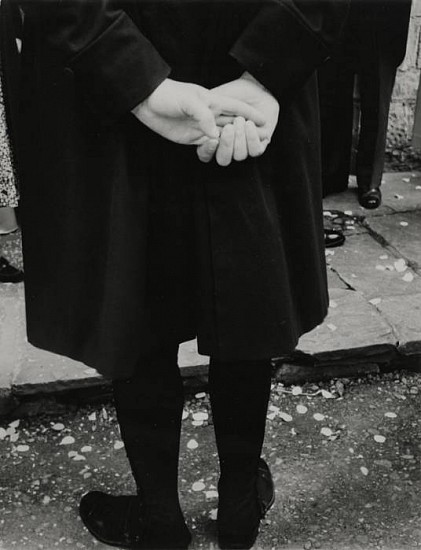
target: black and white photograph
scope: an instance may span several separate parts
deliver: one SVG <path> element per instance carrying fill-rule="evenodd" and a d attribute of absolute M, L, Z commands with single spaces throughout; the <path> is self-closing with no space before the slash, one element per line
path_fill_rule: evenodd
<path fill-rule="evenodd" d="M 409 550 L 421 547 L 421 0 L 0 0 L 0 550 L 105 550 L 109 548 L 148 550 Z"/>

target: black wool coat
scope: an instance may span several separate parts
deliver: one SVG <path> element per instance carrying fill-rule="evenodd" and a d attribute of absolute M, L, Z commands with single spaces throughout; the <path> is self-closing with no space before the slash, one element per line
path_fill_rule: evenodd
<path fill-rule="evenodd" d="M 28 337 L 32 344 L 79 360 L 114 378 L 131 375 L 139 356 L 150 351 L 164 339 L 186 340 L 198 336 L 199 351 L 225 360 L 269 358 L 293 350 L 299 336 L 321 322 L 328 310 L 320 185 L 318 105 L 314 70 L 327 58 L 347 13 L 347 0 L 136 0 L 31 0 L 23 4 L 25 13 L 22 61 L 22 125 L 24 139 L 21 148 L 22 210 Z M 131 109 L 148 96 L 166 77 L 212 87 L 239 77 L 247 69 L 277 97 L 282 111 L 271 145 L 262 157 L 224 167 L 200 164 L 192 147 L 175 145 L 152 133 L 131 115 Z"/>

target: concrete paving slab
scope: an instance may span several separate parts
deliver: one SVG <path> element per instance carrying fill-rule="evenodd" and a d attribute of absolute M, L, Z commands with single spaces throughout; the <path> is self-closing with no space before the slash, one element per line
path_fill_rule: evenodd
<path fill-rule="evenodd" d="M 401 296 L 387 296 L 382 299 L 380 303 L 376 305 L 377 309 L 393 328 L 398 341 L 398 351 L 405 355 L 421 354 L 421 294 Z"/>
<path fill-rule="evenodd" d="M 17 352 L 18 344 L 14 327 L 16 326 L 19 306 L 17 298 L 19 289 L 22 285 L 2 284 L 0 287 L 0 414 L 3 414 L 7 409 L 12 398 L 12 393 L 11 388 L 14 369 L 17 362 Z"/>
<path fill-rule="evenodd" d="M 381 188 L 382 189 L 383 203 L 397 212 L 401 212 L 421 209 L 421 175 L 409 173 L 391 173 L 384 176 L 384 181 Z"/>
<path fill-rule="evenodd" d="M 345 282 L 341 279 L 337 273 L 330 268 L 328 267 L 327 271 L 328 279 L 328 283 L 329 289 L 344 289 L 344 290 L 348 289 L 348 287 Z"/>
<path fill-rule="evenodd" d="M 394 263 L 402 257 L 398 255 L 394 256 L 391 251 L 386 249 L 370 236 L 362 234 L 355 236 L 348 237 L 344 246 L 334 249 L 334 254 L 327 257 L 330 268 L 334 270 L 348 286 L 362 293 L 367 300 L 384 296 L 412 294 L 421 292 L 421 276 L 409 269 L 404 272 L 397 272 Z M 410 271 L 414 279 L 406 282 L 403 278 Z M 370 224 L 374 222 L 378 218 L 370 220 Z"/>
<path fill-rule="evenodd" d="M 379 235 L 402 254 L 402 256 L 415 263 L 417 268 L 421 269 L 421 210 L 412 212 L 398 213 L 393 215 L 371 219 L 367 221 L 368 225 L 375 233 Z"/>
<path fill-rule="evenodd" d="M 323 324 L 301 338 L 297 350 L 313 355 L 320 360 L 337 360 L 346 358 L 350 360 L 363 354 L 366 358 L 378 355 L 384 357 L 385 351 L 393 355 L 397 339 L 390 325 L 384 320 L 375 307 L 368 303 L 360 293 L 350 290 L 332 289 L 330 293 L 331 305 L 328 316 Z"/>

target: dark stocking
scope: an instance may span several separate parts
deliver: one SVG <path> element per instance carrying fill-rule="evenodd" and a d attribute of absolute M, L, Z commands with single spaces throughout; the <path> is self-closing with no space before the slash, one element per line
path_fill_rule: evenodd
<path fill-rule="evenodd" d="M 122 437 L 131 467 L 145 511 L 149 518 L 147 539 L 152 539 L 170 537 L 169 542 L 188 537 L 188 531 L 180 508 L 178 494 L 178 467 L 180 434 L 183 405 L 183 385 L 177 362 L 177 346 L 174 345 L 163 350 L 159 350 L 149 357 L 143 359 L 139 364 L 135 375 L 128 380 L 118 380 L 113 382 L 115 404 Z"/>
<path fill-rule="evenodd" d="M 234 538 L 259 524 L 260 514 L 256 490 L 256 477 L 264 438 L 267 408 L 270 394 L 271 378 L 271 361 L 249 361 L 223 362 L 212 360 L 210 366 L 209 382 L 215 432 L 220 464 L 221 474 L 219 485 L 219 501 L 218 524 L 219 532 L 229 533 Z"/>

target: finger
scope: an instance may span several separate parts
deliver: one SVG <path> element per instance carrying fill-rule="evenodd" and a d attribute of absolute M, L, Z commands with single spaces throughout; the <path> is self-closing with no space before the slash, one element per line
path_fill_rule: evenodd
<path fill-rule="evenodd" d="M 211 100 L 210 107 L 215 114 L 215 116 L 224 115 L 230 115 L 241 116 L 247 120 L 252 120 L 257 126 L 262 126 L 267 123 L 265 116 L 260 111 L 248 104 L 240 100 L 226 96 L 220 95 L 210 91 Z"/>
<path fill-rule="evenodd" d="M 190 95 L 182 107 L 183 110 L 186 115 L 196 120 L 201 131 L 210 139 L 217 139 L 219 136 L 219 132 L 217 128 L 214 115 L 212 111 L 204 101 L 198 97 Z"/>
<path fill-rule="evenodd" d="M 216 122 L 217 126 L 222 128 L 223 127 L 228 124 L 233 124 L 236 117 L 234 116 L 226 115 L 222 115 L 216 116 Z"/>
<path fill-rule="evenodd" d="M 202 162 L 207 163 L 211 161 L 215 154 L 219 144 L 219 141 L 215 139 L 209 139 L 204 143 L 197 147 L 197 153 L 198 157 Z"/>
<path fill-rule="evenodd" d="M 233 158 L 237 161 L 242 161 L 246 159 L 248 155 L 247 141 L 246 140 L 245 126 L 246 120 L 242 117 L 237 117 L 234 122 L 234 134 L 235 132 L 234 145 Z"/>
<path fill-rule="evenodd" d="M 216 153 L 216 159 L 217 163 L 221 166 L 227 166 L 231 163 L 233 155 L 234 143 L 234 135 L 235 137 L 234 127 L 232 124 L 228 124 L 223 128 L 220 139 L 218 147 Z"/>
<path fill-rule="evenodd" d="M 268 125 L 266 125 L 262 127 L 256 127 L 256 130 L 259 137 L 260 141 L 271 141 L 272 132 L 270 128 L 268 128 Z"/>
<path fill-rule="evenodd" d="M 258 157 L 263 153 L 265 149 L 257 131 L 257 129 L 254 123 L 248 120 L 245 124 L 245 130 L 248 153 L 249 157 Z"/>

